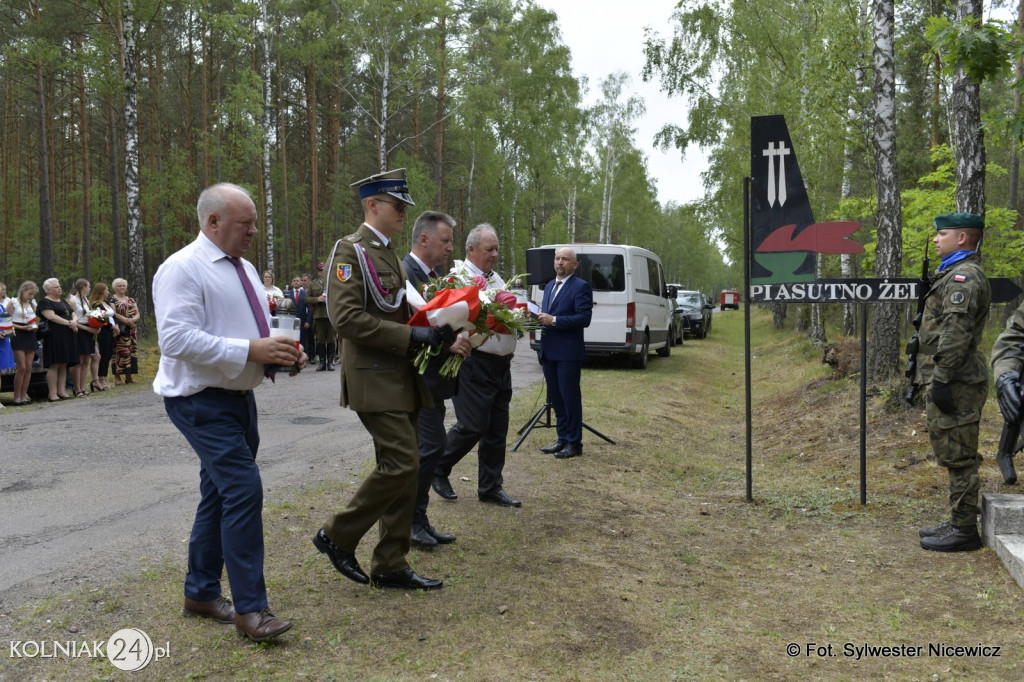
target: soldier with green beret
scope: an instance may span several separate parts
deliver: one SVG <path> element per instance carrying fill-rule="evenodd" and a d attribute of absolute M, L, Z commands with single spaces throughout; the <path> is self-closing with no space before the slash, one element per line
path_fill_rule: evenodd
<path fill-rule="evenodd" d="M 978 251 L 985 225 L 981 217 L 972 213 L 953 213 L 937 216 L 934 221 L 936 232 L 933 242 L 941 261 L 926 300 L 920 331 L 919 372 L 918 383 L 926 387 L 926 419 L 931 445 L 938 463 L 948 470 L 951 514 L 949 520 L 935 527 L 919 529 L 923 549 L 946 552 L 965 551 L 981 548 L 982 543 L 977 528 L 979 509 L 979 423 L 988 388 L 987 361 L 978 349 L 990 305 L 991 293 L 989 283 L 982 268 Z"/>

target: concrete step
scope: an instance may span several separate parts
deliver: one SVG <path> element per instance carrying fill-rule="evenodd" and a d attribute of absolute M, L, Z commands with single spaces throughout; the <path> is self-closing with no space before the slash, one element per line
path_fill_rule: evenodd
<path fill-rule="evenodd" d="M 996 494 L 984 493 L 982 497 L 982 517 L 981 530 L 984 543 L 993 549 L 1003 562 L 1010 574 L 1019 585 L 1024 589 L 1024 495 Z"/>

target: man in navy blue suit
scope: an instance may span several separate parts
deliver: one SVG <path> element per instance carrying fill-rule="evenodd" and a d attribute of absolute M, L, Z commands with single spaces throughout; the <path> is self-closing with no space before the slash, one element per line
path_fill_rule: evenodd
<path fill-rule="evenodd" d="M 554 259 L 555 278 L 546 285 L 538 318 L 543 326 L 540 355 L 548 392 L 548 402 L 554 409 L 557 420 L 557 442 L 547 447 L 541 451 L 563 459 L 582 455 L 582 411 L 580 381 L 582 364 L 585 358 L 584 330 L 591 322 L 593 302 L 592 287 L 588 282 L 574 275 L 578 263 L 573 249 L 564 247 L 557 250 Z"/>

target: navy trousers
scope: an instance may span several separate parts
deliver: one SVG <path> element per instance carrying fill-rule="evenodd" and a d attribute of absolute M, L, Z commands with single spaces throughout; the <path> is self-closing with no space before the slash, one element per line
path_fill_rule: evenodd
<path fill-rule="evenodd" d="M 184 588 L 185 597 L 201 601 L 210 600 L 221 595 L 221 574 L 226 565 L 234 605 L 237 613 L 250 613 L 267 607 L 266 589 L 263 575 L 264 549 L 262 516 L 263 490 L 256 458 L 259 442 L 256 405 L 252 391 L 242 395 L 230 395 L 211 388 L 190 396 L 164 398 L 165 409 L 171 421 L 185 437 L 198 456 L 200 463 L 200 498 L 189 543 L 187 571 Z"/>
<path fill-rule="evenodd" d="M 548 403 L 552 405 L 557 419 L 556 431 L 558 440 L 572 444 L 582 444 L 582 411 L 580 382 L 582 362 L 561 362 L 545 361 L 542 366 L 547 386 Z"/>

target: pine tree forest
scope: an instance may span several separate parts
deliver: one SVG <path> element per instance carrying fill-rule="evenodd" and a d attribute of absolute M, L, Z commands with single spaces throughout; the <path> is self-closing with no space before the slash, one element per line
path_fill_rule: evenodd
<path fill-rule="evenodd" d="M 131 293 L 148 314 L 148 284 L 162 260 L 196 236 L 195 202 L 201 188 L 218 181 L 236 182 L 254 193 L 261 218 L 259 241 L 248 259 L 282 279 L 309 270 L 362 221 L 352 182 L 387 168 L 406 167 L 417 210 L 442 210 L 457 218 L 457 257 L 466 231 L 480 222 L 493 223 L 501 238 L 501 271 L 523 272 L 526 247 L 566 241 L 604 241 L 642 245 L 661 255 L 669 278 L 709 292 L 742 284 L 742 178 L 749 173 L 749 117 L 783 113 L 792 133 L 817 220 L 859 220 L 867 256 L 822 261 L 822 276 L 866 276 L 893 259 L 906 276 L 916 276 L 933 215 L 954 210 L 983 211 L 991 227 L 986 242 L 991 276 L 1013 276 L 1024 250 L 1018 215 L 1020 95 L 1016 93 L 1016 6 L 1003 7 L 1004 23 L 994 21 L 980 0 L 689 0 L 665 4 L 664 23 L 648 31 L 644 75 L 679 100 L 680 119 L 666 122 L 657 142 L 682 154 L 699 144 L 711 154 L 702 201 L 660 206 L 632 123 L 644 104 L 630 96 L 625 73 L 592 84 L 575 78 L 559 22 L 586 20 L 581 15 L 561 18 L 528 0 L 408 0 L 386 3 L 358 0 L 11 0 L 0 5 L 0 277 L 10 289 L 23 280 L 127 277 Z M 980 107 L 981 182 L 962 177 L 953 96 L 966 72 Z M 878 106 L 886 104 L 879 63 L 893 69 L 892 129 L 879 126 Z M 894 170 L 879 167 L 879 130 L 889 130 Z M 879 60 L 879 16 L 891 31 L 891 61 Z M 601 95 L 594 106 L 582 104 L 591 89 Z"/>

